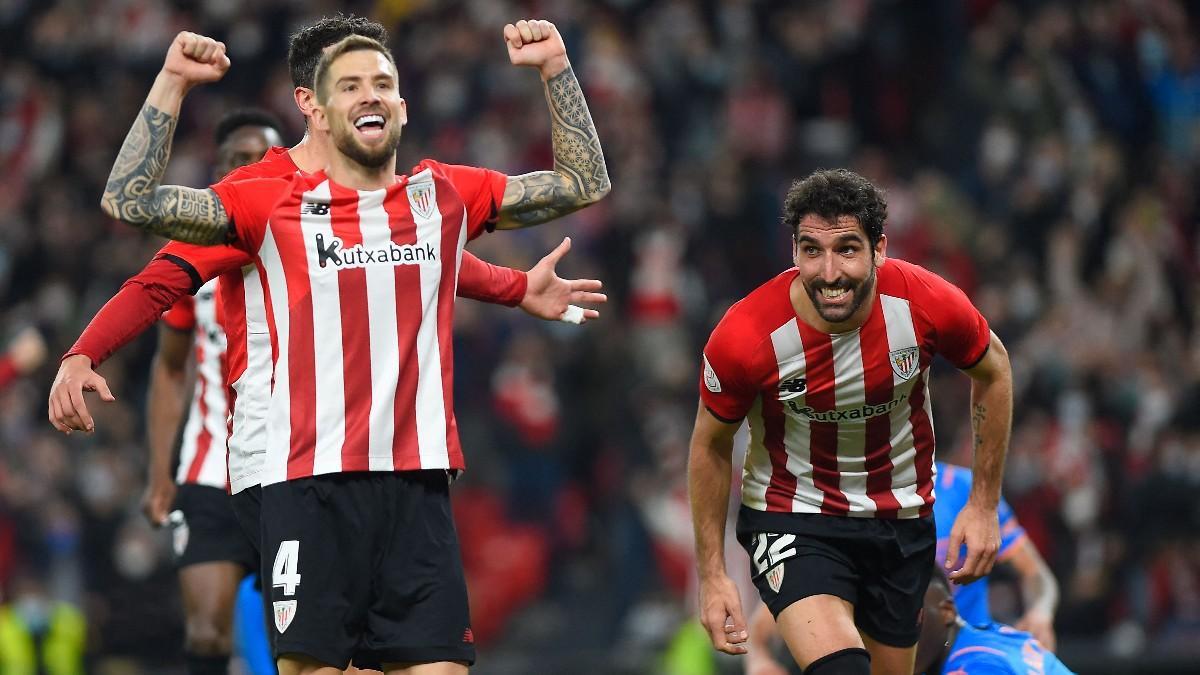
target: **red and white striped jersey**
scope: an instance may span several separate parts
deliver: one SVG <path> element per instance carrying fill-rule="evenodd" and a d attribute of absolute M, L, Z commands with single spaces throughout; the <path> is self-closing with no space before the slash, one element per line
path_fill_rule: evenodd
<path fill-rule="evenodd" d="M 501 173 L 425 160 L 411 177 L 400 176 L 389 189 L 357 192 L 330 182 L 322 173 L 278 179 L 225 182 L 213 186 L 237 230 L 236 246 L 253 255 L 262 280 L 264 302 L 274 354 L 274 379 L 268 413 L 267 448 L 261 484 L 335 472 L 465 468 L 452 406 L 452 322 L 455 288 L 464 243 L 480 234 L 498 212 L 507 178 Z"/>
<path fill-rule="evenodd" d="M 919 266 L 890 258 L 877 272 L 877 294 L 866 322 L 858 330 L 832 335 L 818 331 L 797 317 L 788 291 L 798 272 L 793 268 L 767 282 L 731 308 L 713 332 L 704 350 L 700 388 L 702 402 L 714 415 L 729 422 L 747 418 L 751 439 L 743 474 L 742 503 L 752 509 L 771 512 L 817 513 L 882 518 L 912 518 L 931 514 L 934 497 L 934 431 L 928 386 L 928 369 L 935 354 L 940 354 L 960 369 L 970 367 L 983 358 L 991 338 L 987 323 L 959 288 Z"/>
<path fill-rule="evenodd" d="M 182 433 L 176 481 L 180 484 L 196 484 L 225 489 L 227 484 L 226 457 L 226 444 L 228 431 L 227 404 L 224 385 L 226 342 L 223 320 L 216 297 L 218 281 L 214 280 L 203 285 L 195 295 L 182 297 L 163 316 L 163 321 L 174 329 L 194 333 L 195 386 L 186 422 Z"/>

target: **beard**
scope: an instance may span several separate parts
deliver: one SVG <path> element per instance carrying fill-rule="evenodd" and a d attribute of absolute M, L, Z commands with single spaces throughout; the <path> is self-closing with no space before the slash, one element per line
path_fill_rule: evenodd
<path fill-rule="evenodd" d="M 849 320 L 859 309 L 876 283 L 876 268 L 872 263 L 870 275 L 864 280 L 856 284 L 846 281 L 834 284 L 812 283 L 805 286 L 814 307 L 822 320 L 832 324 L 838 324 Z M 821 292 L 823 288 L 844 289 L 852 295 L 852 301 L 844 306 L 824 306 L 824 298 Z"/>
<path fill-rule="evenodd" d="M 385 142 L 371 147 L 363 145 L 356 136 L 353 125 L 346 123 L 333 125 L 332 136 L 336 149 L 356 163 L 364 167 L 374 169 L 382 167 L 394 154 L 401 136 L 402 128 L 399 124 L 390 123 Z"/>

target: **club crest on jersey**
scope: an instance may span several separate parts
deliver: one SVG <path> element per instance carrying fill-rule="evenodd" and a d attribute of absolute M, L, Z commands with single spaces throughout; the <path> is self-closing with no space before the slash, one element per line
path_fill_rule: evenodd
<path fill-rule="evenodd" d="M 297 600 L 273 601 L 273 613 L 275 626 L 281 635 L 285 632 L 292 622 L 296 614 L 297 604 Z"/>
<path fill-rule="evenodd" d="M 704 365 L 703 374 L 705 386 L 713 393 L 720 393 L 722 390 L 721 384 L 716 374 L 706 356 L 702 356 Z"/>
<path fill-rule="evenodd" d="M 889 355 L 889 361 L 896 375 L 905 380 L 911 379 L 917 373 L 919 366 L 919 347 L 908 347 L 891 351 Z"/>
<path fill-rule="evenodd" d="M 769 586 L 775 593 L 779 593 L 783 583 L 785 568 L 785 564 L 777 564 L 766 572 L 766 579 Z"/>
<path fill-rule="evenodd" d="M 435 205 L 436 201 L 433 184 L 428 183 L 420 183 L 407 185 L 407 194 L 413 213 L 421 218 L 428 219 L 432 217 L 435 211 Z"/>

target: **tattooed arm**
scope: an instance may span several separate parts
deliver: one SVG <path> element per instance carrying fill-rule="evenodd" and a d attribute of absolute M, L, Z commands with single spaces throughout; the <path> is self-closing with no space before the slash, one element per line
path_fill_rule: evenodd
<path fill-rule="evenodd" d="M 1004 464 L 1010 437 L 1013 404 L 1011 367 L 1007 352 L 998 337 L 992 333 L 987 351 L 979 363 L 965 371 L 972 379 L 971 402 L 971 420 L 974 452 L 972 489 L 967 503 L 959 513 L 952 528 L 947 553 L 946 568 L 952 571 L 948 577 L 957 584 L 969 583 L 990 572 L 999 548 L 1000 538 L 997 512 Z M 966 543 L 967 555 L 961 567 L 956 570 L 960 547 Z"/>
<path fill-rule="evenodd" d="M 217 196 L 210 190 L 160 185 L 169 157 L 171 144 L 181 104 L 188 90 L 194 85 L 219 79 L 229 67 L 223 44 L 211 39 L 184 31 L 176 37 L 169 49 L 164 65 L 122 146 L 109 176 L 100 207 L 110 216 L 150 232 L 181 241 L 199 244 L 216 244 L 228 241 L 232 232 L 229 219 Z"/>
<path fill-rule="evenodd" d="M 565 46 L 553 23 L 536 20 L 506 25 L 504 35 L 512 64 L 539 67 L 551 115 L 554 170 L 534 172 L 509 178 L 503 198 L 498 228 L 509 229 L 540 224 L 580 209 L 599 200 L 610 191 L 611 185 L 597 132 L 578 81 L 567 59 Z"/>

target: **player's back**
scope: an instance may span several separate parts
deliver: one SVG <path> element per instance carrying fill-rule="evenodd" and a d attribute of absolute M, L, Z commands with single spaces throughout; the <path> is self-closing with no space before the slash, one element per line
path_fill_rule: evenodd
<path fill-rule="evenodd" d="M 1005 625 L 993 623 L 985 626 L 962 625 L 942 671 L 943 675 L 971 675 L 976 673 L 990 675 L 1073 675 L 1073 671 L 1069 670 L 1054 654 L 1047 650 L 1031 635 Z"/>

